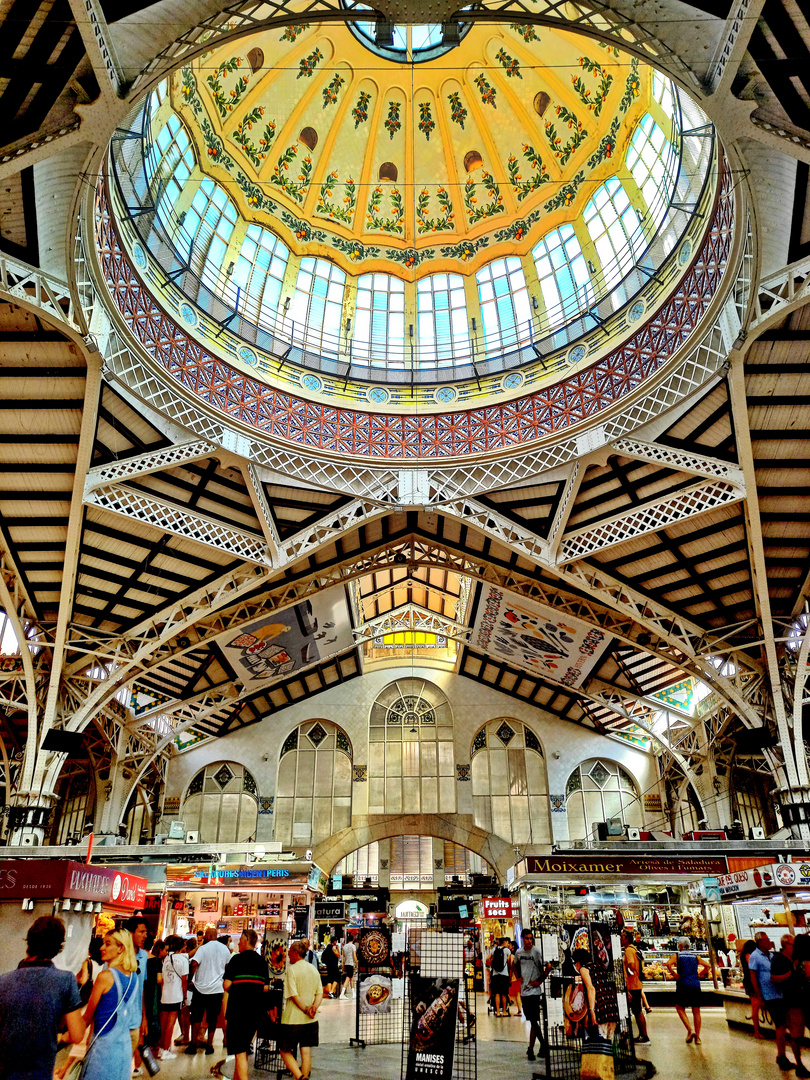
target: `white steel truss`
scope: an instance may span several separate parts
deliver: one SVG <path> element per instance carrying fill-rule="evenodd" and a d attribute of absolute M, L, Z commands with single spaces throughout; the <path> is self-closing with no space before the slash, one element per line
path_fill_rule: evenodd
<path fill-rule="evenodd" d="M 85 482 L 85 499 L 91 491 L 109 484 L 115 484 L 170 468 L 186 464 L 217 453 L 218 448 L 215 444 L 202 440 L 180 444 L 101 465 L 88 470 Z"/>
<path fill-rule="evenodd" d="M 810 295 L 810 257 L 806 257 L 784 267 L 760 281 L 755 300 L 753 316 L 748 327 L 749 334 L 756 336 L 773 323 L 782 319 L 791 311 L 803 305 Z"/>
<path fill-rule="evenodd" d="M 666 446 L 662 444 L 647 442 L 629 437 L 625 437 L 614 441 L 610 448 L 625 457 L 662 465 L 675 470 L 703 477 L 707 479 L 726 480 L 744 490 L 744 472 L 737 466 L 719 459 Z"/>

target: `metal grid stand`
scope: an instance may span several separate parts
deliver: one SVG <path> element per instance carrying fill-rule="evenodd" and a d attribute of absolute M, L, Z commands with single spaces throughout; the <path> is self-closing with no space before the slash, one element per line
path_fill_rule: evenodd
<path fill-rule="evenodd" d="M 365 1013 L 361 1012 L 361 987 L 365 979 L 373 977 L 375 973 L 388 977 L 392 976 L 390 965 L 383 968 L 359 970 L 355 977 L 356 988 L 355 993 L 355 1035 L 349 1041 L 350 1046 L 364 1048 L 368 1045 L 380 1045 L 398 1043 L 401 1037 L 403 1009 L 403 999 L 393 997 L 393 978 L 391 993 L 388 1000 L 389 1011 L 383 1012 Z"/>
<path fill-rule="evenodd" d="M 401 1075 L 404 1080 L 407 1074 L 410 1034 L 415 1008 L 421 998 L 414 993 L 416 978 L 436 980 L 436 993 L 442 979 L 458 979 L 458 1003 L 455 1036 L 452 1080 L 477 1080 L 477 1043 L 475 1029 L 476 993 L 468 987 L 464 966 L 464 939 L 461 933 L 444 933 L 429 929 L 409 929 L 408 934 L 408 945 L 406 989 L 401 1031 L 402 1044 Z"/>
<path fill-rule="evenodd" d="M 278 1028 L 278 1022 L 272 1022 L 266 1013 L 256 1037 L 256 1048 L 253 1062 L 253 1066 L 256 1070 L 264 1072 L 275 1073 L 276 1080 L 280 1080 L 288 1072 L 281 1059 L 276 1039 Z M 283 991 L 273 988 L 270 992 L 271 1000 L 268 1005 L 268 1010 L 275 1007 L 280 1022 L 283 999 Z"/>

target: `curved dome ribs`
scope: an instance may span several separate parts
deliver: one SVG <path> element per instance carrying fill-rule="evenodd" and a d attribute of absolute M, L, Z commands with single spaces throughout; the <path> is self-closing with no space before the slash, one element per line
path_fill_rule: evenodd
<path fill-rule="evenodd" d="M 595 335 L 652 282 L 671 284 L 666 271 L 716 175 L 713 132 L 699 108 L 664 77 L 615 48 L 565 32 L 516 24 L 471 26 L 447 70 L 427 29 L 425 62 L 416 66 L 370 59 L 358 28 L 304 24 L 253 34 L 244 41 L 245 58 L 226 45 L 185 65 L 142 102 L 111 147 L 110 169 L 133 234 L 158 280 L 170 281 L 196 312 L 188 325 L 225 327 L 254 350 L 339 377 L 400 383 L 478 378 L 547 358 L 588 334 Z M 273 253 L 255 242 L 257 226 L 276 239 Z M 541 47 L 559 52 L 557 67 L 543 65 Z M 571 361 L 561 356 L 547 366 L 553 369 Z M 428 290 L 417 283 L 437 278 Z M 323 270 L 326 260 L 341 272 Z"/>

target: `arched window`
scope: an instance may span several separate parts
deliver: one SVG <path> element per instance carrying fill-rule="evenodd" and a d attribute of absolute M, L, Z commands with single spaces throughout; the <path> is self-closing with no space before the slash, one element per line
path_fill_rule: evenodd
<path fill-rule="evenodd" d="M 228 244 L 236 221 L 237 211 L 224 189 L 209 179 L 203 179 L 200 184 L 186 213 L 181 230 L 188 248 L 191 268 L 212 290 L 217 291 L 225 270 L 223 263 Z"/>
<path fill-rule="evenodd" d="M 275 803 L 275 839 L 285 844 L 310 844 L 325 839 L 351 824 L 351 791 L 352 749 L 348 738 L 342 730 L 326 719 L 309 720 L 295 728 L 284 741 L 280 753 Z"/>
<path fill-rule="evenodd" d="M 344 272 L 328 260 L 312 257 L 304 257 L 301 261 L 293 297 L 289 308 L 288 317 L 295 323 L 295 338 L 315 347 L 322 353 L 337 354 L 341 323 L 341 317 L 346 276 Z"/>
<path fill-rule="evenodd" d="M 645 248 L 644 235 L 639 217 L 619 179 L 613 176 L 598 188 L 584 209 L 583 218 L 599 258 L 606 285 L 613 286 L 618 284 L 641 256 Z"/>
<path fill-rule="evenodd" d="M 479 730 L 473 741 L 471 751 L 471 771 L 474 821 L 477 826 L 494 833 L 515 844 L 550 842 L 550 824 L 545 764 L 540 743 L 533 731 L 517 720 L 510 718 L 499 718 L 489 722 Z"/>
<path fill-rule="evenodd" d="M 388 685 L 378 696 L 372 707 L 369 720 L 368 774 L 369 778 L 369 813 L 456 813 L 452 714 L 446 697 L 436 685 L 419 678 L 402 678 Z"/>
<path fill-rule="evenodd" d="M 254 778 L 240 763 L 220 761 L 209 765 L 195 775 L 186 792 L 180 815 L 187 831 L 198 831 L 200 842 L 242 842 L 255 838 L 258 809 L 258 792 Z"/>
<path fill-rule="evenodd" d="M 531 336 L 531 311 L 527 287 L 521 260 L 515 256 L 496 260 L 481 268 L 476 275 L 487 353 L 494 353 L 513 348 Z"/>
<path fill-rule="evenodd" d="M 395 276 L 378 273 L 360 275 L 357 281 L 357 294 L 352 355 L 354 361 L 364 363 L 376 360 L 385 361 L 391 356 L 393 363 L 388 366 L 402 366 L 404 346 L 404 282 Z"/>
<path fill-rule="evenodd" d="M 546 311 L 546 323 L 551 328 L 555 328 L 571 320 L 587 309 L 594 299 L 587 264 L 572 225 L 564 225 L 547 234 L 532 251 Z"/>
<path fill-rule="evenodd" d="M 657 229 L 666 214 L 676 181 L 678 164 L 672 145 L 649 112 L 641 120 L 633 133 L 626 156 L 626 164 L 641 192 L 647 207 L 649 217 L 646 223 L 648 231 Z"/>
<path fill-rule="evenodd" d="M 239 308 L 249 318 L 261 325 L 274 327 L 278 313 L 280 293 L 290 251 L 280 239 L 268 230 L 252 223 L 248 228 L 237 259 L 232 281 L 241 292 Z"/>
<path fill-rule="evenodd" d="M 52 843 L 58 845 L 78 842 L 83 838 L 85 825 L 91 821 L 95 802 L 95 792 L 94 775 L 90 762 L 74 765 L 75 771 L 61 775 L 57 804 L 59 812 L 52 838 Z"/>
<path fill-rule="evenodd" d="M 130 800 L 124 819 L 126 827 L 126 843 L 131 844 L 149 843 L 152 835 L 152 815 L 144 792 L 139 784 Z"/>
<path fill-rule="evenodd" d="M 149 148 L 146 165 L 150 180 L 151 196 L 155 201 L 157 216 L 171 234 L 174 230 L 175 208 L 182 191 L 188 180 L 195 163 L 195 156 L 186 129 L 176 114 L 172 113 L 161 129 Z"/>
<path fill-rule="evenodd" d="M 460 275 L 443 273 L 421 278 L 417 283 L 417 316 L 419 360 L 449 366 L 463 362 L 470 355 L 470 347 L 464 280 Z"/>
<path fill-rule="evenodd" d="M 639 794 L 635 783 L 627 771 L 614 762 L 607 759 L 590 759 L 579 764 L 569 776 L 566 787 L 566 807 L 568 818 L 569 839 L 574 840 L 590 840 L 592 836 L 592 825 L 617 818 L 625 826 L 641 827 L 643 823 Z"/>
<path fill-rule="evenodd" d="M 653 76 L 653 98 L 661 107 L 664 113 L 670 117 L 674 116 L 675 110 L 675 99 L 672 82 L 667 78 L 654 69 Z"/>

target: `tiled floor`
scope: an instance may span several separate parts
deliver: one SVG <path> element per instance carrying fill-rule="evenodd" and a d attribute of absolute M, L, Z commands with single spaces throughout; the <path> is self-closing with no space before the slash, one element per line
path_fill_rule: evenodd
<path fill-rule="evenodd" d="M 638 1057 L 652 1062 L 662 1080 L 756 1080 L 794 1076 L 780 1073 L 775 1064 L 775 1047 L 772 1041 L 755 1041 L 750 1035 L 728 1030 L 722 1009 L 704 1009 L 701 1046 L 685 1045 L 685 1031 L 672 1008 L 659 1008 L 649 1016 L 651 1045 L 637 1048 Z M 320 1015 L 320 1046 L 313 1051 L 312 1080 L 399 1080 L 401 1047 L 396 1045 L 353 1048 L 348 1045 L 349 1037 L 354 1034 L 354 1002 L 350 1000 L 324 1001 Z M 525 1054 L 528 1025 L 520 1018 L 497 1019 L 487 1015 L 481 998 L 477 1020 L 478 1080 L 532 1080 L 537 1068 L 527 1061 Z M 198 1055 L 193 1058 L 182 1054 L 174 1061 L 163 1063 L 160 1075 L 164 1080 L 202 1080 L 210 1075 L 211 1065 L 222 1061 L 221 1036 L 218 1032 L 215 1043 L 218 1052 L 213 1056 Z M 251 1076 L 259 1080 L 274 1080 L 274 1076 L 251 1069 Z M 222 1069 L 224 1076 L 233 1077 L 233 1062 L 231 1058 Z M 805 1062 L 810 1064 L 810 1052 L 808 1048 Z"/>

